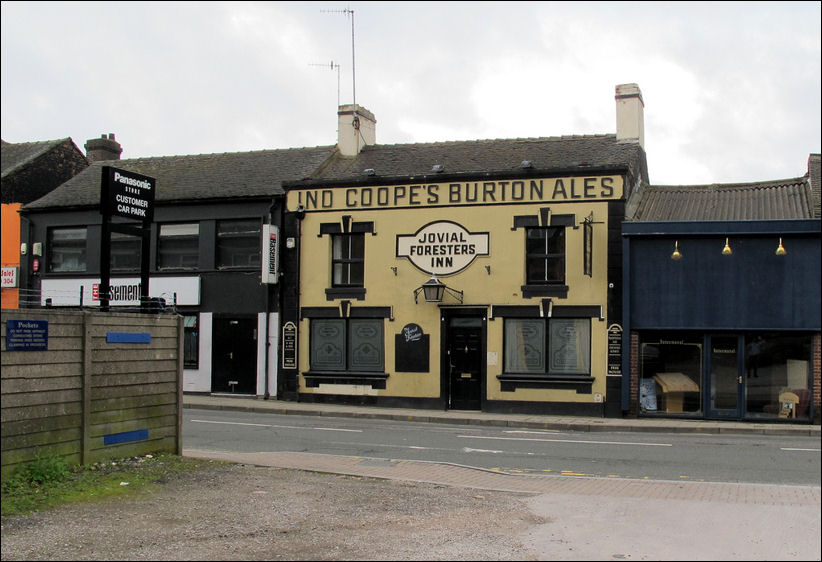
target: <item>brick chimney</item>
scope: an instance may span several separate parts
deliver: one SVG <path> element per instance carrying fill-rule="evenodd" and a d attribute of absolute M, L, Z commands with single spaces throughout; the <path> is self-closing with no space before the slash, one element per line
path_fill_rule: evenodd
<path fill-rule="evenodd" d="M 338 139 L 337 146 L 343 156 L 357 156 L 364 146 L 376 144 L 376 135 L 375 130 L 376 120 L 373 114 L 363 107 L 358 105 L 349 104 L 338 106 Z"/>
<path fill-rule="evenodd" d="M 644 150 L 644 104 L 640 89 L 636 83 L 616 85 L 615 89 L 616 109 L 616 135 L 618 141 L 629 142 L 637 142 Z"/>
<path fill-rule="evenodd" d="M 99 139 L 89 139 L 84 146 L 87 152 L 87 159 L 91 162 L 110 160 L 119 160 L 122 152 L 122 147 L 115 139 L 115 135 L 111 133 L 107 135 L 103 133 Z"/>

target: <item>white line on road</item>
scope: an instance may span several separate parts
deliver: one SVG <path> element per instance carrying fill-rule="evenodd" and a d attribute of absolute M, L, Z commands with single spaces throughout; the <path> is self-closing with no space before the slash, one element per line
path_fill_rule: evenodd
<path fill-rule="evenodd" d="M 822 451 L 822 449 L 816 448 L 788 448 L 784 447 L 780 450 L 786 451 L 790 451 L 811 452 L 818 452 Z"/>
<path fill-rule="evenodd" d="M 463 453 L 482 453 L 499 454 L 503 454 L 505 451 L 496 450 L 476 449 L 465 447 L 461 449 Z"/>
<path fill-rule="evenodd" d="M 263 424 L 236 422 L 202 420 L 192 419 L 191 422 L 204 423 L 218 424 L 233 425 L 276 428 L 293 429 L 303 430 L 308 429 L 327 431 L 354 432 L 361 433 L 363 430 L 351 429 L 317 427 L 306 427 L 281 425 Z"/>
<path fill-rule="evenodd" d="M 556 439 L 517 438 L 513 437 L 493 437 L 466 435 L 458 435 L 458 437 L 470 439 L 488 439 L 499 440 L 522 441 L 555 442 L 569 443 L 592 444 L 622 445 L 637 446 L 663 446 L 671 447 L 673 444 L 663 443 L 651 443 L 629 442 L 592 441 L 582 440 Z"/>
<path fill-rule="evenodd" d="M 522 430 L 507 430 L 502 433 L 519 434 L 534 434 L 538 435 L 555 434 L 561 433 L 557 430 L 536 431 Z"/>

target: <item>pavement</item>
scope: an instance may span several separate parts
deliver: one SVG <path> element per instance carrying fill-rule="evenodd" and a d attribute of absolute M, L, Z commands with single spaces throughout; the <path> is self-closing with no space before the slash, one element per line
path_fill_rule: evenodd
<path fill-rule="evenodd" d="M 820 425 L 807 423 L 719 421 L 706 420 L 660 418 L 617 418 L 520 414 L 503 414 L 475 411 L 418 409 L 352 405 L 307 403 L 272 399 L 266 400 L 252 396 L 184 394 L 183 401 L 184 408 L 192 408 L 245 411 L 249 412 L 358 418 L 452 424 L 479 425 L 569 431 L 672 432 L 715 434 L 749 434 L 821 436 Z"/>

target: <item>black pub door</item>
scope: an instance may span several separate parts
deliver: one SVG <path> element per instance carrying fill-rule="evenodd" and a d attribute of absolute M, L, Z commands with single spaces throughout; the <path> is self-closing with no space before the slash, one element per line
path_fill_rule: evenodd
<path fill-rule="evenodd" d="M 231 318 L 223 318 L 215 317 L 213 321 L 212 346 L 212 392 L 227 393 L 256 394 L 257 346 L 257 317 Z"/>
<path fill-rule="evenodd" d="M 447 404 L 449 409 L 468 410 L 477 410 L 481 409 L 483 366 L 483 319 L 479 317 L 451 317 L 446 319 L 446 339 L 443 376 L 447 378 Z"/>

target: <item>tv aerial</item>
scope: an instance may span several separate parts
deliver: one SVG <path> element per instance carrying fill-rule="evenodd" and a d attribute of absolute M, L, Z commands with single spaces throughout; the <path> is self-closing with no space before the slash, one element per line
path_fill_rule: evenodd
<path fill-rule="evenodd" d="M 352 55 L 352 87 L 353 103 L 356 108 L 356 90 L 355 67 L 355 63 L 354 20 L 354 10 L 347 8 L 340 10 L 321 10 L 321 12 L 330 13 L 337 13 L 346 15 L 346 17 L 350 16 L 351 20 L 351 33 Z"/>
<path fill-rule="evenodd" d="M 330 64 L 309 63 L 310 66 L 330 68 L 332 70 L 336 69 L 337 73 L 337 100 L 338 98 L 337 107 L 341 106 L 340 105 L 340 65 L 336 63 L 332 60 Z"/>

